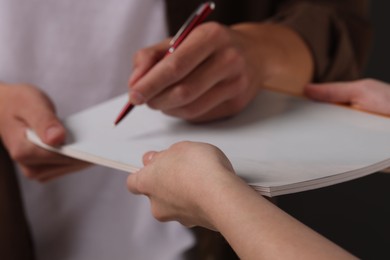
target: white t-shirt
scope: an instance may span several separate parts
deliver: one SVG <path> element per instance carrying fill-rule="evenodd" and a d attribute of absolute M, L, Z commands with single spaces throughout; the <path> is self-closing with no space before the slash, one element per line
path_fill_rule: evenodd
<path fill-rule="evenodd" d="M 132 66 L 132 56 L 136 50 L 159 41 L 166 37 L 166 27 L 164 13 L 164 0 L 0 0 L 0 81 L 15 83 L 25 82 L 40 86 L 55 102 L 60 118 L 117 95 L 127 92 L 127 82 Z M 71 174 L 43 185 L 29 180 L 20 175 L 20 179 L 28 218 L 39 260 L 105 260 L 109 259 L 162 260 L 182 259 L 182 253 L 193 245 L 194 239 L 189 231 L 176 222 L 160 223 L 152 218 L 148 198 L 130 194 L 126 187 L 126 174 L 101 167 L 94 167 L 82 172 Z"/>

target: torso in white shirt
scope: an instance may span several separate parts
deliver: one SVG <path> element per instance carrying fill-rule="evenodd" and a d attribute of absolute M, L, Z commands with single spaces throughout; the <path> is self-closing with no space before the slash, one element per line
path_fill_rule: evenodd
<path fill-rule="evenodd" d="M 131 71 L 133 54 L 138 49 L 157 42 L 166 37 L 166 30 L 163 0 L 28 0 L 0 0 L 0 81 L 15 83 L 27 82 L 38 86 L 48 94 L 56 105 L 59 116 L 63 117 L 109 98 L 126 92 L 128 77 Z M 45 184 L 40 184 L 20 177 L 27 214 L 39 260 L 59 260 L 63 259 L 80 260 L 132 259 L 137 260 L 164 260 L 181 259 L 184 251 L 192 246 L 194 240 L 192 234 L 178 223 L 159 223 L 151 217 L 148 198 L 131 195 L 126 188 L 126 174 L 100 167 L 94 167 L 87 170 L 69 175 Z"/>

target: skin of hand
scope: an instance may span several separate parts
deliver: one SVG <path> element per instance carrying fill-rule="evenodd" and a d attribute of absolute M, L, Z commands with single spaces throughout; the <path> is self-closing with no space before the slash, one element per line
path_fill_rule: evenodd
<path fill-rule="evenodd" d="M 361 79 L 361 80 L 346 82 L 339 82 L 316 84 L 310 84 L 305 87 L 305 95 L 312 99 L 325 102 L 341 103 L 349 105 L 354 108 L 365 111 L 390 116 L 390 84 L 373 79 Z"/>
<path fill-rule="evenodd" d="M 158 220 L 163 221 L 176 220 L 186 226 L 192 226 L 197 225 L 206 227 L 210 229 L 215 229 L 214 224 L 209 221 L 199 201 L 207 200 L 206 193 L 201 194 L 205 183 L 225 183 L 225 177 L 230 175 L 235 176 L 233 169 L 229 161 L 221 151 L 217 148 L 208 144 L 202 143 L 180 142 L 173 145 L 167 150 L 160 152 L 148 152 L 143 156 L 144 168 L 137 172 L 129 175 L 127 183 L 129 190 L 133 193 L 146 195 L 150 198 L 152 214 Z M 177 188 L 172 190 L 173 185 Z"/>
<path fill-rule="evenodd" d="M 180 142 L 161 152 L 149 152 L 144 155 L 143 159 L 145 166 L 139 171 L 129 175 L 127 184 L 130 191 L 136 194 L 144 194 L 150 198 L 153 216 L 161 221 L 175 220 L 187 226 L 198 225 L 221 232 L 241 259 L 356 259 L 347 252 L 299 222 L 262 197 L 245 183 L 235 174 L 231 164 L 224 154 L 217 148 L 209 144 L 188 142 Z"/>
<path fill-rule="evenodd" d="M 65 141 L 66 131 L 55 114 L 55 109 L 49 98 L 36 87 L 26 84 L 15 84 L 15 85 L 0 83 L 0 134 L 1 140 L 13 160 L 19 164 L 21 169 L 26 177 L 44 182 L 73 171 L 79 170 L 88 166 L 86 163 L 50 152 L 38 147 L 26 139 L 25 132 L 28 127 L 33 128 L 44 143 L 55 146 L 61 144 Z"/>
<path fill-rule="evenodd" d="M 269 23 L 244 23 L 229 27 L 213 22 L 198 25 L 173 53 L 164 57 L 169 46 L 169 39 L 148 48 L 143 49 L 137 52 L 134 57 L 134 68 L 129 80 L 129 98 L 131 103 L 138 105 L 145 103 L 154 109 L 160 110 L 166 114 L 194 122 L 203 122 L 235 115 L 244 109 L 262 88 L 270 88 L 300 94 L 307 83 L 311 80 L 313 72 L 313 62 L 311 54 L 307 46 L 297 33 L 285 26 Z"/>

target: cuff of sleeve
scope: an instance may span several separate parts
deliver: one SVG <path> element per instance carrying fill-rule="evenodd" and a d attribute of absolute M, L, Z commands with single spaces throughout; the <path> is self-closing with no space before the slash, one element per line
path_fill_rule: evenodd
<path fill-rule="evenodd" d="M 333 8 L 326 6 L 321 6 L 309 3 L 300 3 L 288 9 L 283 10 L 270 21 L 287 26 L 298 33 L 306 43 L 312 54 L 314 60 L 315 68 L 313 79 L 316 82 L 326 81 L 345 80 L 355 79 L 360 76 L 361 64 L 358 64 L 355 51 L 353 45 L 349 36 L 349 32 L 347 27 L 340 17 L 336 15 Z"/>

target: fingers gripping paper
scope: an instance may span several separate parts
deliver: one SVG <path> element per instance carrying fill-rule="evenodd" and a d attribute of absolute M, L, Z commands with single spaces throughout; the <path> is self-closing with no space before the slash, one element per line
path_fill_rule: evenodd
<path fill-rule="evenodd" d="M 112 120 L 127 98 L 126 94 L 75 114 L 63 120 L 69 134 L 69 140 L 62 147 L 51 147 L 44 144 L 31 129 L 26 133 L 29 140 L 46 149 L 96 164 L 114 168 L 132 173 L 142 166 L 142 156 L 146 151 L 165 149 L 175 142 L 184 140 L 206 142 L 218 146 L 230 159 L 238 175 L 263 195 L 273 196 L 313 189 L 354 179 L 390 167 L 390 119 L 388 118 L 354 110 L 336 105 L 313 102 L 304 98 L 267 91 L 263 91 L 249 107 L 239 115 L 228 119 L 206 124 L 191 124 L 179 119 L 167 116 L 146 106 L 137 107 L 119 126 L 113 127 Z"/>

